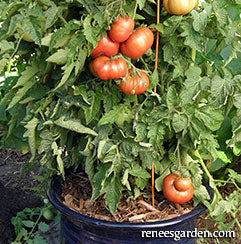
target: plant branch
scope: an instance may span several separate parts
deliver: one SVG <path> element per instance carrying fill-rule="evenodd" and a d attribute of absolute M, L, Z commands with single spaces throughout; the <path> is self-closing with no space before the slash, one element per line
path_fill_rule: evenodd
<path fill-rule="evenodd" d="M 134 9 L 132 18 L 135 19 L 137 9 L 138 3 L 138 1 L 136 0 L 135 3 L 135 8 Z"/>
<path fill-rule="evenodd" d="M 190 66 L 194 66 L 196 55 L 196 50 L 197 49 L 193 48 L 191 50 L 191 54 L 192 64 L 191 62 Z"/>
<path fill-rule="evenodd" d="M 68 23 L 61 14 L 59 17 L 64 24 L 67 24 Z"/>
<path fill-rule="evenodd" d="M 201 157 L 201 156 L 198 150 L 197 151 L 196 149 L 195 154 L 199 159 L 199 161 L 204 171 L 207 175 L 209 179 L 210 185 L 214 190 L 214 193 L 218 199 L 223 199 L 223 198 L 217 187 L 215 183 L 215 181 L 210 173 Z M 230 212 L 230 213 L 232 217 L 236 223 L 239 229 L 241 230 L 241 225 L 238 220 L 235 214 L 231 209 Z M 215 196 L 211 204 L 211 205 L 215 204 L 216 200 Z"/>
<path fill-rule="evenodd" d="M 10 72 L 11 68 L 11 61 L 14 56 L 16 53 L 19 47 L 21 41 L 24 35 L 24 32 L 19 39 L 18 41 L 15 49 L 9 60 L 8 65 L 7 72 Z"/>

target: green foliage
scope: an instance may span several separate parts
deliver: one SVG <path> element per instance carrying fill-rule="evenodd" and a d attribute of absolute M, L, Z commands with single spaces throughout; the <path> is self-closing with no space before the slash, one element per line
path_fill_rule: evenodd
<path fill-rule="evenodd" d="M 54 221 L 59 221 L 59 217 L 57 212 L 49 202 L 47 199 L 44 199 L 44 204 L 42 207 L 38 207 L 30 209 L 31 208 L 26 208 L 23 210 L 17 213 L 16 217 L 12 217 L 11 222 L 14 226 L 15 231 L 16 235 L 16 239 L 12 242 L 10 243 L 14 244 L 18 244 L 22 243 L 27 244 L 38 243 L 47 244 L 47 242 L 41 235 L 41 233 L 44 233 L 50 230 L 50 225 L 49 227 L 50 222 L 45 221 L 49 220 L 50 214 L 53 218 L 54 216 Z"/>
<path fill-rule="evenodd" d="M 0 73 L 8 74 L 13 65 L 19 67 L 19 75 L 11 79 L 9 83 L 4 79 L 4 93 L 1 92 L 0 115 L 6 129 L 2 140 L 6 146 L 23 147 L 22 143 L 30 142 L 28 148 L 32 154 L 32 164 L 37 154 L 42 154 L 41 165 L 47 170 L 46 175 L 57 174 L 64 176 L 65 168 L 82 166 L 94 188 L 92 200 L 103 194 L 108 207 L 113 214 L 121 197 L 122 190 L 126 189 L 131 197 L 137 197 L 141 191 L 147 191 L 150 181 L 151 166 L 155 165 L 156 191 L 162 191 L 161 182 L 167 173 L 174 172 L 190 176 L 195 187 L 195 204 L 201 201 L 209 207 L 212 216 L 216 218 L 220 210 L 224 207 L 225 211 L 233 210 L 240 200 L 235 194 L 230 197 L 231 206 L 226 206 L 228 200 L 220 199 L 220 205 L 208 204 L 209 195 L 202 181 L 207 176 L 212 187 L 216 186 L 216 179 L 230 182 L 238 186 L 241 177 L 231 170 L 241 152 L 241 98 L 240 1 L 226 1 L 210 0 L 202 1 L 191 13 L 184 16 L 172 16 L 161 10 L 161 23 L 156 25 L 156 1 L 139 0 L 135 1 L 123 0 L 112 1 L 92 0 L 54 1 L 50 0 L 30 1 L 5 0 L 0 3 Z M 103 81 L 89 73 L 88 65 L 91 60 L 89 56 L 99 40 L 119 14 L 135 17 L 135 28 L 145 25 L 158 30 L 161 36 L 158 54 L 158 69 L 154 71 L 155 45 L 138 60 L 127 60 L 129 64 L 146 71 L 150 79 L 150 86 L 146 93 L 135 96 L 123 94 L 118 87 L 118 81 Z M 27 31 L 32 40 L 27 42 L 23 35 Z M 118 124 L 119 116 L 128 116 Z M 195 157 L 195 152 L 199 152 L 202 158 Z M 156 86 L 156 94 L 152 91 Z M 209 161 L 209 172 L 207 165 Z"/>

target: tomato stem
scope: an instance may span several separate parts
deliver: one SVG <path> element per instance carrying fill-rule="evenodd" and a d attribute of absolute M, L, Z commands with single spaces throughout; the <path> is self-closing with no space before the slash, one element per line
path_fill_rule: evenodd
<path fill-rule="evenodd" d="M 196 55 L 196 50 L 197 49 L 193 48 L 191 50 L 191 54 L 192 64 L 191 62 L 190 66 L 194 66 Z"/>
<path fill-rule="evenodd" d="M 132 17 L 134 21 L 135 19 L 136 14 L 138 3 L 138 1 L 136 0 L 135 5 L 134 11 L 133 12 L 133 16 Z"/>
<path fill-rule="evenodd" d="M 65 24 L 67 24 L 68 23 L 61 14 L 59 17 L 61 21 Z"/>
<path fill-rule="evenodd" d="M 216 201 L 217 197 L 219 199 L 223 199 L 223 198 L 216 185 L 215 182 L 214 178 L 213 178 L 208 169 L 206 166 L 206 165 L 202 159 L 202 158 L 198 150 L 197 149 L 194 153 L 199 159 L 199 161 L 204 171 L 208 177 L 209 179 L 209 184 L 214 190 L 214 197 L 212 202 L 211 205 L 214 205 Z M 237 225 L 240 230 L 241 230 L 241 225 L 238 220 L 235 214 L 231 209 L 230 212 L 230 213 Z"/>
<path fill-rule="evenodd" d="M 10 72 L 11 68 L 11 64 L 12 60 L 18 49 L 21 41 L 23 37 L 24 33 L 23 33 L 19 39 L 17 43 L 16 47 L 10 58 L 8 63 L 7 72 Z"/>

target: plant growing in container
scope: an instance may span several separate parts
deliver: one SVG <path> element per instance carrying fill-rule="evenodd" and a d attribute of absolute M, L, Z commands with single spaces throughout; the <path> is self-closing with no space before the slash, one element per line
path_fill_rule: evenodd
<path fill-rule="evenodd" d="M 66 211 L 62 220 L 66 243 L 72 243 L 75 237 L 77 243 L 109 243 L 114 240 L 118 243 L 137 243 L 150 238 L 141 236 L 141 230 L 159 230 L 163 226 L 168 230 L 173 230 L 179 222 L 178 230 L 194 229 L 193 221 L 184 221 L 197 215 L 204 210 L 202 205 L 179 218 L 162 221 L 160 206 L 168 203 L 162 193 L 170 200 L 182 204 L 181 200 L 175 200 L 165 189 L 168 174 L 182 176 L 174 185 L 181 192 L 186 190 L 185 182 L 190 185 L 191 189 L 185 202 L 192 198 L 191 206 L 197 206 L 201 201 L 210 210 L 210 214 L 223 230 L 228 226 L 223 224 L 226 213 L 230 212 L 234 220 L 231 224 L 237 224 L 241 228 L 236 216 L 240 203 L 240 175 L 231 168 L 241 151 L 240 130 L 241 98 L 240 61 L 240 29 L 239 2 L 213 1 L 209 0 L 201 3 L 184 15 L 165 9 L 169 1 L 165 1 L 163 10 L 160 1 L 101 1 L 62 1 L 40 0 L 35 2 L 4 1 L 0 3 L 1 10 L 0 49 L 1 61 L 0 72 L 8 72 L 11 68 L 11 60 L 25 64 L 25 68 L 0 103 L 9 111 L 13 111 L 13 116 L 9 123 L 9 136 L 17 123 L 25 126 L 24 140 L 28 140 L 33 161 L 37 153 L 42 155 L 41 164 L 48 169 L 47 176 L 58 174 L 64 179 L 68 178 L 65 173 L 68 168 L 81 168 L 85 174 L 79 176 L 78 189 L 84 188 L 91 193 L 91 199 L 96 202 L 101 202 L 115 222 L 99 220 L 81 215 L 63 205 L 59 199 L 61 190 L 61 183 L 58 178 L 54 181 L 49 195 L 59 210 Z M 151 213 L 136 216 L 135 211 L 131 215 L 118 219 L 116 212 L 126 200 L 129 204 L 135 200 Z M 217 187 L 230 181 L 238 189 L 227 199 L 223 199 Z M 64 199 L 66 204 L 76 210 L 75 198 L 79 198 L 78 209 L 83 203 L 77 195 L 71 196 L 68 191 Z M 205 177 L 214 191 L 214 198 L 211 204 L 209 194 L 203 182 Z M 217 179 L 210 173 L 222 169 L 224 173 Z M 139 222 L 156 221 L 147 223 L 121 223 L 120 219 Z M 190 243 L 194 240 L 182 238 L 180 242 Z M 161 238 L 157 236 L 149 243 L 157 243 Z M 89 186 L 81 181 L 87 177 Z M 18 112 L 22 110 L 26 111 L 23 117 Z M 74 233 L 72 237 L 67 229 L 72 229 Z M 94 205 L 87 201 L 86 208 Z M 171 243 L 172 237 L 163 240 Z M 24 33 L 28 33 L 28 39 Z M 189 179 L 183 182 L 183 178 Z"/>

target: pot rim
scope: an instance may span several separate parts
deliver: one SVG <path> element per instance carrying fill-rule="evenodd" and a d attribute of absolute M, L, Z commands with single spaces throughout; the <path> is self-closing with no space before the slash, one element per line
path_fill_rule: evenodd
<path fill-rule="evenodd" d="M 50 187 L 48 191 L 47 192 L 47 196 L 52 205 L 64 215 L 68 217 L 74 218 L 78 220 L 79 221 L 86 222 L 93 225 L 108 227 L 123 228 L 141 228 L 145 229 L 169 226 L 179 224 L 185 221 L 194 219 L 195 218 L 202 214 L 207 208 L 201 203 L 200 203 L 190 212 L 182 215 L 178 217 L 175 217 L 171 219 L 153 222 L 138 223 L 120 222 L 115 222 L 97 219 L 81 214 L 70 209 L 62 203 L 54 190 L 54 186 L 59 183 L 58 181 L 59 176 L 54 176 L 51 181 Z M 212 193 L 209 188 L 208 190 L 210 195 L 210 198 L 212 198 Z"/>

